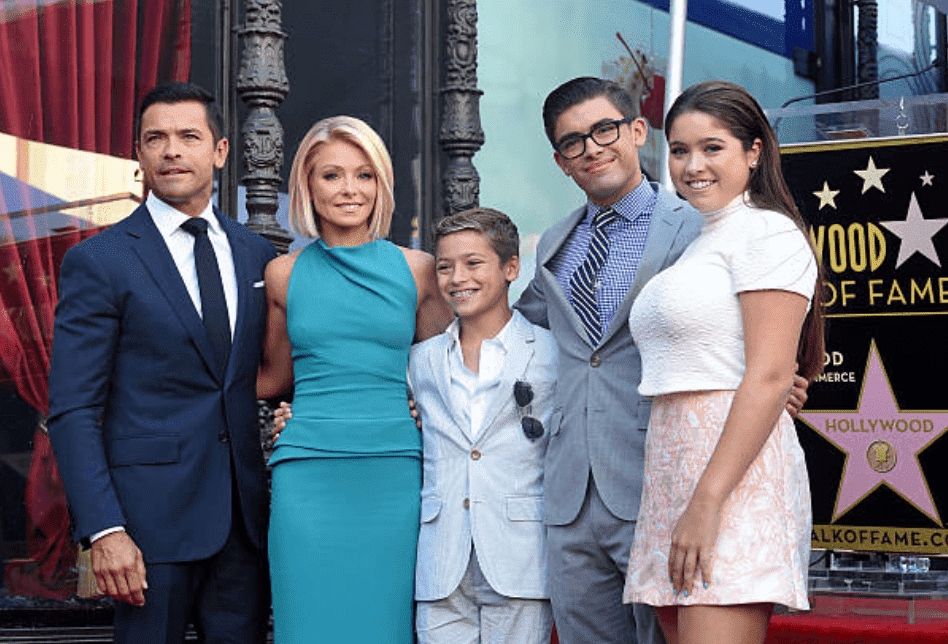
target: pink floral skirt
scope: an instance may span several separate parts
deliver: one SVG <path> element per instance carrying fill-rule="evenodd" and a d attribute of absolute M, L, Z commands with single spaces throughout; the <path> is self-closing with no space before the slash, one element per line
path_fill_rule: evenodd
<path fill-rule="evenodd" d="M 688 597 L 674 595 L 667 570 L 672 530 L 682 515 L 720 437 L 734 395 L 734 391 L 679 392 L 657 397 L 653 403 L 647 440 L 642 500 L 623 598 L 626 603 L 643 603 L 656 606 L 703 604 L 736 604 L 770 602 L 801 610 L 808 610 L 807 583 L 812 519 L 808 477 L 804 456 L 792 421 L 784 411 L 768 440 L 724 506 L 709 587 L 703 588 L 700 575 Z"/>

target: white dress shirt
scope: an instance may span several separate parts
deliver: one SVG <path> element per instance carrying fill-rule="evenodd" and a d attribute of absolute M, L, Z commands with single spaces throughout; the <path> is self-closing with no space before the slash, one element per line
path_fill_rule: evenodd
<path fill-rule="evenodd" d="M 193 235 L 180 228 L 181 224 L 188 220 L 189 216 L 167 204 L 150 192 L 145 203 L 146 207 L 168 248 L 194 305 L 198 313 L 203 316 L 193 249 L 195 239 Z M 215 253 L 222 281 L 232 337 L 235 331 L 237 304 L 237 284 L 232 253 L 227 236 L 213 212 L 210 200 L 200 217 L 209 222 L 208 235 Z M 114 532 L 124 531 L 124 527 L 116 526 L 91 535 L 90 543 Z"/>
<path fill-rule="evenodd" d="M 447 331 L 454 339 L 448 350 L 449 369 L 451 384 L 452 407 L 460 412 L 462 416 L 469 424 L 471 435 L 476 437 L 481 430 L 486 411 L 485 405 L 493 389 L 498 386 L 502 368 L 504 364 L 512 326 L 509 321 L 499 333 L 493 338 L 483 341 L 480 348 L 479 370 L 476 374 L 464 364 L 463 353 L 460 343 L 460 320 L 456 319 L 449 327 Z"/>
<path fill-rule="evenodd" d="M 157 198 L 152 191 L 146 200 L 145 204 L 155 224 L 162 236 L 170 252 L 198 313 L 202 313 L 200 293 L 194 258 L 194 236 L 179 227 L 190 217 Z M 210 200 L 200 216 L 209 223 L 208 235 L 215 253 L 221 277 L 230 324 L 232 338 L 235 330 L 237 306 L 237 288 L 233 257 L 227 236 L 216 216 L 215 217 Z"/>

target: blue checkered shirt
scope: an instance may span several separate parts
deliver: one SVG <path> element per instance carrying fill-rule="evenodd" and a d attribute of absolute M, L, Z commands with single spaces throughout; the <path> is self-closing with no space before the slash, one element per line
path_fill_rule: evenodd
<path fill-rule="evenodd" d="M 597 280 L 597 297 L 603 333 L 609 328 L 619 306 L 629 292 L 645 247 L 650 221 L 658 195 L 647 180 L 643 180 L 639 185 L 612 206 L 621 216 L 608 226 L 606 230 L 610 242 L 609 253 Z M 566 294 L 571 306 L 573 302 L 569 281 L 572 275 L 585 259 L 590 243 L 592 218 L 604 208 L 587 201 L 586 214 L 548 264 Z"/>

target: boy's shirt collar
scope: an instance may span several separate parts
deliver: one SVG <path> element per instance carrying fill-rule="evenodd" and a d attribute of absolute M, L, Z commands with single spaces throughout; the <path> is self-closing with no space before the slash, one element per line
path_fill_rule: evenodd
<path fill-rule="evenodd" d="M 485 340 L 485 343 L 490 342 L 499 344 L 505 352 L 510 350 L 512 333 L 513 334 L 520 321 L 515 319 L 521 314 L 517 311 L 513 311 L 510 319 L 498 333 L 492 338 Z M 455 318 L 445 332 L 450 335 L 453 341 L 452 344 L 460 345 L 460 338 L 461 322 L 460 318 Z"/>

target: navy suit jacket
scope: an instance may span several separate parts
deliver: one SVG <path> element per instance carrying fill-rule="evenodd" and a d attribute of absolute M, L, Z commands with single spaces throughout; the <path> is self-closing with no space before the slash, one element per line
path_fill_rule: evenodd
<path fill-rule="evenodd" d="M 206 331 L 165 243 L 144 204 L 127 219 L 68 250 L 61 267 L 49 383 L 49 433 L 72 512 L 75 538 L 81 540 L 111 526 L 124 526 L 149 563 L 195 561 L 212 555 L 222 548 L 231 527 L 233 489 L 237 490 L 247 533 L 259 548 L 264 544 L 268 518 L 268 498 L 264 462 L 259 439 L 255 385 L 265 327 L 264 267 L 276 254 L 270 243 L 214 210 L 226 233 L 232 250 L 238 293 L 236 325 L 226 374 L 216 371 Z"/>

